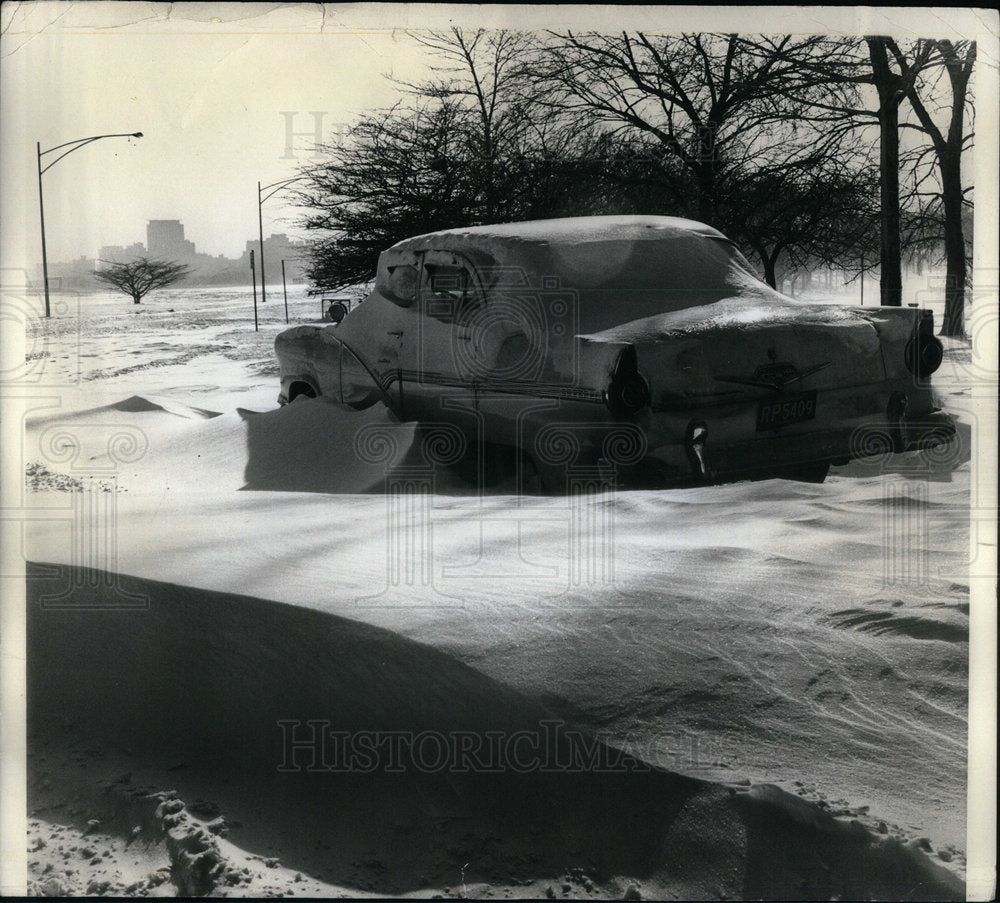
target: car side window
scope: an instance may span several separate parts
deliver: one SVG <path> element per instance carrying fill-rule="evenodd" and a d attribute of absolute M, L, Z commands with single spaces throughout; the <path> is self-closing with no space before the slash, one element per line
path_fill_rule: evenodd
<path fill-rule="evenodd" d="M 480 299 L 472 277 L 467 267 L 460 265 L 432 263 L 425 263 L 423 268 L 424 274 L 422 295 L 423 309 L 427 315 L 444 322 L 454 322 L 475 305 Z"/>

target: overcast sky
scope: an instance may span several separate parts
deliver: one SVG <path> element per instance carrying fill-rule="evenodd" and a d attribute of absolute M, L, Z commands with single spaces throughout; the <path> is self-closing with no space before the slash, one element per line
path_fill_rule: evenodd
<path fill-rule="evenodd" d="M 36 265 L 40 259 L 35 141 L 45 150 L 73 139 L 104 133 L 143 131 L 143 139 L 105 139 L 71 154 L 43 176 L 49 260 L 56 261 L 95 255 L 101 246 L 144 241 L 148 219 L 180 219 L 200 251 L 236 257 L 257 230 L 256 185 L 289 178 L 307 158 L 318 112 L 325 137 L 338 124 L 350 124 L 361 111 L 390 104 L 398 94 L 384 75 L 415 79 L 424 72 L 426 57 L 407 35 L 406 29 L 446 27 L 453 22 L 471 27 L 648 29 L 662 32 L 692 30 L 963 35 L 986 31 L 974 11 L 934 11 L 802 8 L 592 7 L 492 7 L 430 5 L 47 2 L 3 5 L 3 54 L 0 66 L 3 266 Z M 294 232 L 297 212 L 277 196 L 265 205 L 264 232 Z M 294 157 L 289 156 L 287 114 L 291 114 Z"/>

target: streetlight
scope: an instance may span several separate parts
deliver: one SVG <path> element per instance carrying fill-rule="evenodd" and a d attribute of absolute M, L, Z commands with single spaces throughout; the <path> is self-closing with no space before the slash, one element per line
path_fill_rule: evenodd
<path fill-rule="evenodd" d="M 67 142 L 49 149 L 43 152 L 40 148 L 40 143 L 36 142 L 38 169 L 39 203 L 40 215 L 43 264 L 43 277 L 45 300 L 45 312 L 46 318 L 51 318 L 49 287 L 47 269 L 47 262 L 42 184 L 42 175 L 49 169 L 70 153 L 90 143 L 104 138 L 119 137 L 129 137 L 140 138 L 144 136 L 142 132 L 134 133 L 119 133 L 94 136 Z M 70 148 L 42 168 L 42 156 L 67 147 Z"/>
<path fill-rule="evenodd" d="M 262 204 L 276 193 L 292 183 L 305 179 L 307 175 L 302 175 L 279 181 L 262 187 L 258 180 L 258 213 L 260 248 L 261 295 L 262 303 L 266 303 L 266 290 L 264 258 L 264 244 L 262 222 Z M 263 191 L 270 191 L 266 196 L 262 196 Z"/>

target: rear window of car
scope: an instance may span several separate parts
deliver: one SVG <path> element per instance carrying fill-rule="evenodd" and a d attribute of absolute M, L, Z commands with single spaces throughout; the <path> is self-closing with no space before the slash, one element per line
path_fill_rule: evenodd
<path fill-rule="evenodd" d="M 388 267 L 388 284 L 386 288 L 389 294 L 396 300 L 408 304 L 413 302 L 417 296 L 419 278 L 417 269 L 414 265 L 403 264 L 395 266 Z"/>

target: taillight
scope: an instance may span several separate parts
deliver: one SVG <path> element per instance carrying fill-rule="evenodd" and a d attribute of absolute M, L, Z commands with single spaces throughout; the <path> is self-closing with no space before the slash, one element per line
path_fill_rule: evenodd
<path fill-rule="evenodd" d="M 706 450 L 708 435 L 707 424 L 703 421 L 692 421 L 687 425 L 685 440 L 685 446 L 688 458 L 692 468 L 693 475 L 700 480 L 707 480 L 711 478 L 711 471 L 708 463 Z"/>
<path fill-rule="evenodd" d="M 651 398 L 649 387 L 644 378 L 638 373 L 636 352 L 633 346 L 627 346 L 621 353 L 616 362 L 611 380 L 605 392 L 605 402 L 615 418 L 627 418 L 633 416 L 650 404 Z"/>
<path fill-rule="evenodd" d="M 933 312 L 921 311 L 920 319 L 904 351 L 905 364 L 910 372 L 919 378 L 926 378 L 935 372 L 941 364 L 943 359 L 943 345 L 933 333 Z"/>

